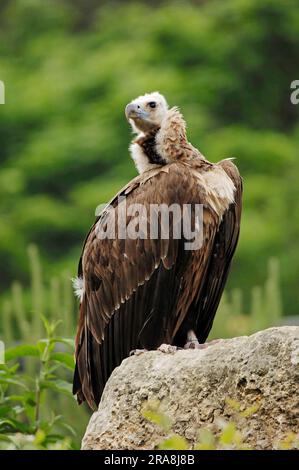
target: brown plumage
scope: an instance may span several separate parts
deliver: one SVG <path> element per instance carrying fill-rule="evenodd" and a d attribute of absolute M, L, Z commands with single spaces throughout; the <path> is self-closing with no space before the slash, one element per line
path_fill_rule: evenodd
<path fill-rule="evenodd" d="M 79 277 L 83 279 L 84 289 L 81 300 L 79 321 L 76 342 L 76 365 L 73 390 L 80 402 L 86 400 L 93 409 L 98 405 L 106 382 L 113 369 L 136 348 L 156 349 L 162 342 L 183 347 L 189 331 L 194 331 L 200 343 L 206 341 L 222 294 L 238 239 L 241 213 L 242 183 L 237 167 L 228 159 L 215 164 L 210 163 L 187 141 L 184 120 L 176 107 L 166 111 L 156 130 L 151 129 L 137 138 L 132 148 L 143 152 L 142 158 L 148 158 L 146 170 L 136 177 L 111 200 L 110 205 L 97 219 L 86 239 L 79 265 Z M 203 204 L 203 244 L 198 250 L 185 250 L 184 245 L 185 239 L 176 239 L 170 235 L 168 239 L 119 239 L 98 239 L 98 230 L 106 227 L 114 209 L 117 221 L 121 211 L 118 196 L 126 197 L 126 204 L 141 203 L 150 214 L 150 204 L 191 204 L 192 209 L 195 204 Z M 133 218 L 126 214 L 126 227 Z"/>

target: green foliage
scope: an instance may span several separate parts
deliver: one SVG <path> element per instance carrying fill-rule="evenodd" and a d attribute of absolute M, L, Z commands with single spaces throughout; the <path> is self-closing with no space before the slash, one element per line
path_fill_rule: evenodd
<path fill-rule="evenodd" d="M 56 324 L 52 324 L 44 319 L 44 324 L 47 334 L 46 338 L 38 341 L 34 344 L 24 344 L 10 348 L 5 353 L 5 365 L 0 365 L 0 448 L 17 449 L 68 449 L 74 446 L 73 438 L 76 434 L 70 425 L 66 423 L 64 417 L 55 413 L 49 406 L 48 396 L 54 392 L 65 395 L 73 401 L 70 382 L 60 377 L 65 375 L 62 369 L 74 369 L 73 348 L 69 344 L 69 340 L 55 336 Z M 22 362 L 24 357 L 32 357 L 36 359 L 34 373 L 26 374 Z M 69 352 L 55 352 L 55 348 L 68 345 Z"/>
<path fill-rule="evenodd" d="M 258 403 L 246 407 L 234 399 L 226 398 L 226 405 L 230 410 L 232 417 L 229 421 L 223 418 L 219 418 L 209 427 L 203 427 L 199 429 L 197 442 L 193 447 L 186 438 L 177 434 L 172 431 L 176 424 L 167 415 L 161 411 L 161 403 L 157 400 L 148 401 L 144 405 L 142 412 L 142 416 L 147 420 L 155 425 L 159 426 L 167 437 L 161 441 L 157 447 L 163 450 L 187 450 L 192 448 L 195 450 L 253 450 L 246 442 L 246 431 L 250 417 L 257 413 L 260 407 Z M 283 441 L 273 443 L 274 447 L 282 450 L 299 449 L 299 434 L 288 433 Z"/>
<path fill-rule="evenodd" d="M 45 282 L 39 254 L 36 246 L 31 245 L 28 250 L 30 269 L 31 289 L 26 291 L 20 282 L 13 282 L 10 295 L 5 298 L 2 307 L 3 321 L 0 325 L 0 336 L 4 341 L 7 349 L 5 356 L 7 363 L 19 359 L 22 365 L 21 379 L 26 381 L 25 377 L 35 377 L 38 362 L 46 356 L 59 372 L 63 368 L 67 381 L 63 380 L 56 374 L 52 380 L 45 379 L 43 384 L 47 390 L 51 390 L 41 404 L 41 408 L 45 411 L 48 417 L 47 408 L 53 410 L 54 416 L 59 416 L 63 409 L 63 420 L 76 430 L 72 436 L 66 428 L 59 430 L 65 434 L 71 446 L 78 448 L 91 412 L 84 406 L 79 407 L 73 397 L 70 400 L 70 390 L 74 366 L 74 340 L 77 318 L 77 306 L 75 305 L 70 276 L 65 272 Z M 23 442 L 23 436 L 14 435 L 13 439 L 17 439 L 16 446 L 32 445 L 32 435 Z M 48 349 L 46 340 L 40 340 L 45 328 L 50 340 Z M 49 348 L 51 353 L 48 358 Z"/>
<path fill-rule="evenodd" d="M 159 410 L 159 401 L 155 400 L 153 400 L 146 403 L 142 411 L 142 416 L 149 421 L 155 424 L 160 426 L 166 431 L 168 431 L 171 427 L 171 423 L 172 425 L 170 418 L 164 414 Z"/>

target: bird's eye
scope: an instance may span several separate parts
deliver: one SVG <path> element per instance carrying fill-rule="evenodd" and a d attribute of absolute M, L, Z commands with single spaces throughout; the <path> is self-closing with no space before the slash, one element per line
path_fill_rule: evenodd
<path fill-rule="evenodd" d="M 149 102 L 148 105 L 150 108 L 155 108 L 156 106 L 156 102 L 152 101 L 153 102 Z"/>

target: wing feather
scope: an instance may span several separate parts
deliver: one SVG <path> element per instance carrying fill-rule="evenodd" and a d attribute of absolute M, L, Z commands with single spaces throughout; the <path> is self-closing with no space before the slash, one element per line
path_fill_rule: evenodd
<path fill-rule="evenodd" d="M 242 206 L 242 193 L 243 189 L 242 180 L 236 166 L 229 160 L 222 160 L 218 165 L 224 169 L 235 185 L 235 194 L 234 201 L 225 212 L 218 230 L 215 236 L 209 262 L 207 265 L 206 273 L 202 282 L 202 288 L 198 291 L 198 296 L 192 304 L 188 313 L 189 317 L 196 317 L 196 333 L 199 341 L 203 343 L 207 338 L 212 327 L 213 322 L 228 276 L 231 265 L 232 258 L 236 248 L 239 237 Z"/>

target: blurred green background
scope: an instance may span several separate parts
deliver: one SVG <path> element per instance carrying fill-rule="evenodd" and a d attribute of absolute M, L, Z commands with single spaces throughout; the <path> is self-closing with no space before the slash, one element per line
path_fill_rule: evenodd
<path fill-rule="evenodd" d="M 1 261 L 0 304 L 2 318 L 0 332 L 7 343 L 39 338 L 42 334 L 41 314 L 54 319 L 63 318 L 59 333 L 74 337 L 77 308 L 71 294 L 70 277 L 75 275 L 82 242 L 93 220 L 96 206 L 106 201 L 137 172 L 128 154 L 130 130 L 124 116 L 124 107 L 133 97 L 156 89 L 166 96 L 169 103 L 180 107 L 188 124 L 189 140 L 212 161 L 234 156 L 244 180 L 244 208 L 240 241 L 227 287 L 212 335 L 222 337 L 249 333 L 257 329 L 290 320 L 284 318 L 298 315 L 299 237 L 299 107 L 290 103 L 290 83 L 299 77 L 299 9 L 297 0 L 199 0 L 179 2 L 147 2 L 83 0 L 0 0 L 0 78 L 6 85 L 6 104 L 0 107 L 0 257 Z M 77 410 L 72 403 L 72 416 Z"/>

